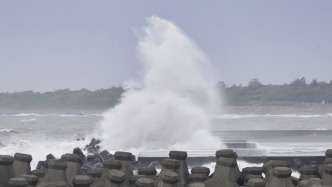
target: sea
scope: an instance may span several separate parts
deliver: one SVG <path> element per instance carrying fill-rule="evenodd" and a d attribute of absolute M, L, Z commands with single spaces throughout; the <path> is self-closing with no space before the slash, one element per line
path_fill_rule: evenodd
<path fill-rule="evenodd" d="M 332 148 L 332 107 L 318 104 L 312 105 L 306 104 L 298 106 L 244 106 L 226 107 L 225 111 L 221 114 L 214 115 L 214 122 L 210 132 L 227 146 L 235 149 L 240 156 L 323 156 L 326 149 Z M 93 136 L 93 132 L 99 128 L 100 123 L 103 119 L 103 111 L 88 111 L 80 112 L 76 111 L 56 112 L 49 112 L 45 111 L 36 113 L 28 112 L 12 112 L 0 112 L 0 155 L 13 155 L 17 152 L 30 154 L 33 156 L 32 167 L 36 166 L 38 160 L 45 160 L 46 155 L 51 153 L 58 158 L 65 153 L 72 152 L 73 148 L 78 147 L 83 149 L 90 141 Z M 142 150 L 138 156 L 167 156 L 167 151 L 163 150 Z M 216 150 L 187 150 L 189 156 L 213 156 Z"/>

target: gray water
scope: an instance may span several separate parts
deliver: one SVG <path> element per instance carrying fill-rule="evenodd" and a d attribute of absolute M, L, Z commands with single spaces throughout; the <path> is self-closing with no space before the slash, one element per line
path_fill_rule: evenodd
<path fill-rule="evenodd" d="M 310 109 L 306 106 L 299 111 L 299 107 L 288 107 L 284 110 L 280 107 L 269 107 L 269 110 L 259 107 L 254 106 L 250 108 L 236 107 L 230 108 L 223 114 L 216 115 L 214 118 L 213 131 L 212 133 L 222 141 L 227 142 L 243 142 L 250 143 L 251 147 L 244 147 L 244 149 L 255 149 L 264 151 L 257 153 L 268 155 L 323 155 L 325 150 L 332 147 L 332 116 L 329 107 L 321 106 L 323 107 L 315 106 Z M 92 112 L 83 113 L 71 112 L 63 113 L 0 113 L 0 154 L 7 154 L 12 155 L 17 152 L 27 153 L 33 156 L 32 166 L 36 164 L 38 160 L 44 160 L 47 154 L 52 153 L 58 157 L 67 152 L 71 152 L 73 148 L 78 147 L 83 148 L 91 140 L 93 132 L 99 128 L 99 124 L 103 117 L 101 112 Z M 202 155 L 213 155 L 216 150 L 187 150 L 189 154 Z M 159 150 L 143 150 L 140 156 L 167 154 Z M 242 146 L 239 150 L 241 155 Z M 248 152 L 254 154 L 254 152 Z"/>

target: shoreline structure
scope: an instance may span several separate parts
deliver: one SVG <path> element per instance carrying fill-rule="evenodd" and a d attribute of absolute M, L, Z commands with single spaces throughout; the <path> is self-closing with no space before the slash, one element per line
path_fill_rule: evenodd
<path fill-rule="evenodd" d="M 257 157 L 255 161 L 263 163 L 263 167 L 247 167 L 240 170 L 236 160 L 243 160 L 231 149 L 224 149 L 216 151 L 215 157 L 206 159 L 204 163 L 211 162 L 216 162 L 214 173 L 210 173 L 210 169 L 202 166 L 203 163 L 193 162 L 193 157 L 188 157 L 187 152 L 181 151 L 169 151 L 169 158 L 163 158 L 161 161 L 161 168 L 159 162 L 155 160 L 149 164 L 134 160 L 136 157 L 129 152 L 117 152 L 113 155 L 105 150 L 99 153 L 98 140 L 93 140 L 86 148 L 90 155 L 85 156 L 80 148 L 75 148 L 72 154 L 63 154 L 60 159 L 56 159 L 52 154 L 47 155 L 45 161 L 40 161 L 37 166 L 36 170 L 31 171 L 30 163 L 32 159 L 31 155 L 19 153 L 15 153 L 14 157 L 6 155 L 0 155 L 0 187 L 37 186 L 37 187 L 56 186 L 64 186 L 87 187 L 99 186 L 110 187 L 132 187 L 136 186 L 157 187 L 182 187 L 186 186 L 195 187 L 232 187 L 249 186 L 281 187 L 302 186 L 306 187 L 315 186 L 332 186 L 332 149 L 326 150 L 325 157 L 320 157 L 294 158 L 279 157 L 279 159 L 266 157 Z M 295 171 L 300 172 L 300 177 L 296 178 L 290 175 Z M 191 168 L 190 173 L 188 168 Z"/>

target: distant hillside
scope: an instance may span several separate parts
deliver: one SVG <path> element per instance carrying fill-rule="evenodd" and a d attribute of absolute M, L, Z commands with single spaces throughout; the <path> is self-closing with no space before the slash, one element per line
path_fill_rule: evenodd
<path fill-rule="evenodd" d="M 288 84 L 280 85 L 263 85 L 256 79 L 251 80 L 247 86 L 235 85 L 228 87 L 222 82 L 217 85 L 222 89 L 225 96 L 226 104 L 231 105 L 255 105 L 274 104 L 299 103 L 332 103 L 332 81 L 329 83 L 323 82 L 319 82 L 315 79 L 307 84 L 305 78 L 300 78 L 302 79 L 297 79 Z"/>
<path fill-rule="evenodd" d="M 251 80 L 247 86 L 236 85 L 230 86 L 226 86 L 223 82 L 219 82 L 217 85 L 222 91 L 225 98 L 225 104 L 230 106 L 261 105 L 280 105 L 302 103 L 332 103 L 332 82 L 328 83 L 315 80 L 307 84 L 304 78 L 300 79 L 297 79 L 288 84 L 280 85 L 263 85 L 256 79 Z M 29 91 L 12 93 L 0 93 L 0 113 L 5 111 L 46 110 L 57 110 L 76 110 L 80 111 L 87 110 L 105 110 L 114 106 L 120 102 L 121 97 L 125 90 L 121 87 L 113 87 L 109 89 L 102 89 L 94 91 L 91 91 L 84 89 L 73 91 L 66 89 L 43 93 Z"/>
<path fill-rule="evenodd" d="M 113 87 L 109 89 L 102 89 L 94 91 L 90 91 L 86 89 L 82 89 L 77 91 L 71 91 L 67 89 L 50 92 L 43 93 L 28 91 L 24 92 L 8 93 L 0 93 L 0 109 L 5 110 L 31 110 L 29 109 L 40 110 L 46 109 L 55 110 L 70 110 L 74 109 L 81 110 L 104 110 L 114 106 L 120 101 L 121 96 L 124 91 L 122 87 Z"/>

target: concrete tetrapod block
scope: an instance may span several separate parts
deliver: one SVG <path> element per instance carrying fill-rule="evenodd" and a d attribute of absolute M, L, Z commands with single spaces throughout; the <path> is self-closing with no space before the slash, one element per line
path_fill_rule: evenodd
<path fill-rule="evenodd" d="M 326 157 L 324 161 L 323 170 L 322 169 L 321 173 L 322 179 L 323 177 L 325 172 L 324 172 L 326 165 L 331 164 L 332 164 L 332 157 Z M 326 152 L 326 154 L 330 156 L 329 154 L 331 153 L 329 153 L 327 154 Z M 328 149 L 331 150 L 332 150 L 332 149 Z"/>
<path fill-rule="evenodd" d="M 59 182 L 54 182 L 51 184 L 46 187 L 52 186 L 57 187 L 69 187 L 69 185 L 64 181 L 57 181 Z"/>
<path fill-rule="evenodd" d="M 232 158 L 236 160 L 238 156 L 237 157 L 237 153 L 234 150 L 230 149 L 222 149 L 217 151 L 216 152 L 216 156 L 217 160 L 221 157 L 228 158 Z M 241 173 L 238 166 L 236 166 L 235 169 L 235 173 L 237 180 L 237 182 L 241 184 L 241 185 L 243 184 L 243 180 L 241 181 L 241 177 L 240 179 Z M 238 181 L 239 179 L 240 181 Z"/>
<path fill-rule="evenodd" d="M 73 180 L 72 182 L 73 182 L 74 187 L 89 187 L 93 182 L 93 181 L 89 176 L 83 175 L 76 175 Z"/>
<path fill-rule="evenodd" d="M 14 156 L 14 160 L 13 164 L 14 172 L 16 177 L 20 177 L 22 175 L 27 174 L 31 174 L 31 168 L 30 164 L 32 160 L 32 156 L 27 154 L 17 153 Z"/>
<path fill-rule="evenodd" d="M 324 169 L 324 173 L 322 179 L 322 184 L 326 186 L 332 186 L 332 164 L 327 164 Z"/>
<path fill-rule="evenodd" d="M 254 178 L 250 179 L 247 183 L 247 187 L 264 187 L 265 185 L 265 183 L 263 179 L 259 178 Z"/>
<path fill-rule="evenodd" d="M 290 168 L 290 163 L 288 161 L 274 160 L 270 160 L 265 163 L 264 163 L 263 167 L 263 171 L 265 175 L 265 182 L 266 184 L 270 183 L 270 181 L 273 175 L 273 169 L 276 167 L 285 167 Z"/>
<path fill-rule="evenodd" d="M 21 175 L 21 179 L 22 178 L 26 179 L 28 183 L 28 187 L 33 187 L 37 185 L 38 181 L 38 177 L 35 175 L 28 174 L 24 175 Z"/>
<path fill-rule="evenodd" d="M 170 151 L 169 155 L 171 159 L 174 159 L 179 161 L 180 163 L 179 173 L 180 181 L 183 185 L 187 185 L 188 183 L 188 178 L 189 174 L 188 167 L 186 160 L 187 156 L 187 152 L 181 151 Z"/>
<path fill-rule="evenodd" d="M 299 180 L 300 181 L 304 180 L 305 179 L 316 178 L 320 175 L 318 173 L 319 169 L 318 166 L 306 165 L 302 166 L 299 170 L 300 174 L 301 174 Z"/>
<path fill-rule="evenodd" d="M 318 178 L 310 178 L 312 179 L 307 179 L 303 180 L 298 183 L 298 187 L 316 187 L 323 186 L 322 183 L 322 181 Z M 324 187 L 330 187 L 325 185 L 324 185 Z"/>
<path fill-rule="evenodd" d="M 310 187 L 320 185 L 322 185 L 322 181 L 318 178 L 310 178 L 312 179 L 308 179 L 308 181 L 305 185 L 305 187 Z"/>
<path fill-rule="evenodd" d="M 142 175 L 133 175 L 128 179 L 129 187 L 135 187 L 135 184 L 136 182 L 139 178 L 146 177 Z"/>
<path fill-rule="evenodd" d="M 218 160 L 219 157 L 232 158 L 236 159 L 237 157 L 237 153 L 233 151 L 235 150 L 230 149 L 224 149 L 216 151 L 216 156 Z"/>
<path fill-rule="evenodd" d="M 293 187 L 293 185 L 290 177 L 292 172 L 290 168 L 286 167 L 275 167 L 273 170 L 273 175 L 270 180 L 269 183 L 266 183 L 265 187 Z"/>
<path fill-rule="evenodd" d="M 92 184 L 93 186 L 97 184 L 99 182 L 102 175 L 104 169 L 100 168 L 94 168 L 96 169 L 92 169 L 87 172 L 87 175 L 93 180 L 93 184 Z"/>
<path fill-rule="evenodd" d="M 242 173 L 246 174 L 257 175 L 262 175 L 263 171 L 263 168 L 261 167 L 247 167 L 242 169 Z"/>
<path fill-rule="evenodd" d="M 245 181 L 246 175 L 261 175 L 262 177 L 263 169 L 262 167 L 245 167 L 247 168 L 243 168 L 239 178 L 238 181 L 239 185 L 241 186 L 245 185 L 247 181 Z"/>
<path fill-rule="evenodd" d="M 46 171 L 46 169 L 41 170 L 37 169 L 38 170 L 34 170 L 30 173 L 33 175 L 37 176 L 38 178 L 38 183 L 40 183 L 43 179 L 45 175 Z"/>
<path fill-rule="evenodd" d="M 82 169 L 81 171 L 82 163 L 82 156 L 81 156 L 77 154 L 65 154 L 61 156 L 61 161 L 62 159 L 67 166 L 66 171 L 66 173 L 67 183 L 71 185 L 71 186 L 73 185 L 72 182 L 76 175 L 82 175 Z"/>
<path fill-rule="evenodd" d="M 155 177 L 157 175 L 157 171 L 155 167 L 147 167 L 143 168 L 139 168 L 138 170 L 138 174 L 141 175 L 152 177 Z"/>
<path fill-rule="evenodd" d="M 217 163 L 215 171 L 212 178 L 205 181 L 204 183 L 209 187 L 221 186 L 234 187 L 239 187 L 239 185 L 237 182 L 237 181 L 239 177 L 237 172 L 236 171 L 237 163 L 235 159 L 233 158 L 219 157 L 217 161 Z"/>
<path fill-rule="evenodd" d="M 314 166 L 318 166 L 318 162 L 316 161 L 310 161 L 309 165 Z"/>
<path fill-rule="evenodd" d="M 155 185 L 154 181 L 152 179 L 148 178 L 146 178 L 142 177 L 142 178 L 137 179 L 135 183 L 136 187 L 154 187 Z"/>
<path fill-rule="evenodd" d="M 169 152 L 169 156 L 171 159 L 182 160 L 186 160 L 187 156 L 187 152 L 183 151 L 171 151 Z"/>
<path fill-rule="evenodd" d="M 122 166 L 122 165 L 121 161 L 117 160 L 108 160 L 103 163 L 103 169 L 101 177 L 100 176 L 99 182 L 106 182 L 108 179 L 109 171 L 114 169 L 117 170 L 121 170 Z"/>
<path fill-rule="evenodd" d="M 160 182 L 161 184 L 164 177 L 164 175 L 166 171 L 170 171 L 175 172 L 179 177 L 179 173 L 180 163 L 178 160 L 167 158 L 168 159 L 163 159 L 162 162 L 162 168 L 158 177 L 156 181 L 156 186 L 158 186 Z"/>
<path fill-rule="evenodd" d="M 177 173 L 170 171 L 165 171 L 163 175 L 163 179 L 162 180 L 157 186 L 158 187 L 175 187 L 184 186 L 180 183 L 179 179 L 180 181 L 179 175 Z"/>
<path fill-rule="evenodd" d="M 178 160 L 172 159 L 163 159 L 162 162 L 162 169 L 165 169 L 178 171 L 180 167 L 180 162 Z"/>
<path fill-rule="evenodd" d="M 249 180 L 251 179 L 258 178 L 264 180 L 263 176 L 261 175 L 255 175 L 247 174 L 244 180 L 244 185 L 242 186 L 246 187 Z"/>
<path fill-rule="evenodd" d="M 115 159 L 112 160 L 108 160 L 103 162 L 103 168 L 108 169 L 112 169 L 121 170 L 122 166 L 122 165 L 121 161 L 117 160 L 113 160 Z"/>
<path fill-rule="evenodd" d="M 267 161 L 266 163 L 264 163 L 263 167 L 263 171 L 265 174 L 269 172 L 270 170 L 271 172 L 273 168 L 278 167 L 286 167 L 290 168 L 290 163 L 289 161 L 277 160 L 271 160 Z"/>
<path fill-rule="evenodd" d="M 191 183 L 187 186 L 190 187 L 205 187 L 207 186 L 203 183 L 198 182 L 196 183 Z"/>
<path fill-rule="evenodd" d="M 208 175 L 207 177 L 206 175 L 201 173 L 199 174 L 195 173 L 197 174 L 190 174 L 188 178 L 188 182 L 189 184 L 194 183 L 202 183 L 208 179 Z"/>
<path fill-rule="evenodd" d="M 20 178 L 16 177 L 18 178 L 11 178 L 8 182 L 10 187 L 27 187 L 28 183 L 26 179 L 22 178 Z"/>
<path fill-rule="evenodd" d="M 143 178 L 148 178 L 154 181 L 158 180 L 157 179 L 156 174 L 157 176 L 157 171 L 155 167 L 149 166 L 151 167 L 139 168 L 138 171 L 138 175 L 145 177 Z"/>
<path fill-rule="evenodd" d="M 47 155 L 46 156 L 46 160 L 52 160 L 56 159 L 54 155 L 53 154 L 49 154 Z"/>
<path fill-rule="evenodd" d="M 8 182 L 9 179 L 15 177 L 13 166 L 14 158 L 12 156 L 4 155 L 0 155 L 0 187 L 7 187 L 9 185 Z"/>
<path fill-rule="evenodd" d="M 46 165 L 47 169 L 46 170 L 45 175 L 43 179 L 40 183 L 37 184 L 37 187 L 42 187 L 50 185 L 59 185 L 64 183 L 68 185 L 67 182 L 66 171 L 67 165 L 61 160 L 47 160 Z M 62 183 L 59 183 L 60 182 Z"/>
<path fill-rule="evenodd" d="M 327 149 L 325 153 L 325 156 L 328 158 L 332 158 L 332 149 Z"/>
<path fill-rule="evenodd" d="M 125 187 L 129 186 L 128 182 L 126 181 L 126 177 L 124 173 L 120 170 L 110 170 L 108 176 L 108 180 L 106 182 L 106 186 L 111 187 Z"/>
<path fill-rule="evenodd" d="M 131 176 L 133 175 L 133 169 L 131 164 L 133 156 L 132 153 L 128 152 L 122 152 L 116 151 L 118 152 L 115 152 L 114 156 L 115 160 L 119 160 L 120 161 L 122 165 L 121 170 L 122 171 L 125 173 L 126 179 L 127 179 Z"/>
<path fill-rule="evenodd" d="M 210 169 L 206 167 L 193 167 L 191 170 L 191 174 L 206 174 L 204 175 L 209 176 L 210 172 Z"/>
<path fill-rule="evenodd" d="M 115 152 L 114 157 L 117 161 L 118 160 L 131 161 L 133 157 L 132 153 L 128 152 L 124 152 L 119 151 Z"/>

